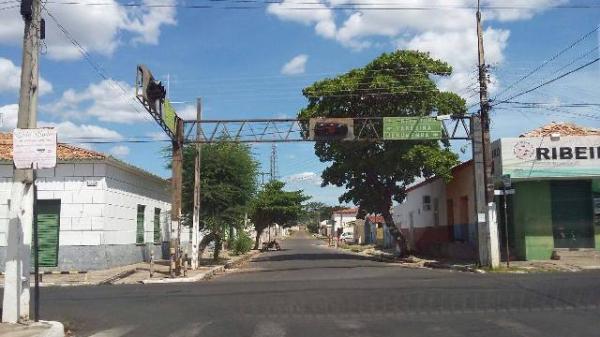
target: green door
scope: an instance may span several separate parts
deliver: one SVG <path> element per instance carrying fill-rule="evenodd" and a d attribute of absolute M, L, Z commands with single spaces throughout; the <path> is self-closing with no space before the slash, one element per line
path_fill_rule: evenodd
<path fill-rule="evenodd" d="M 551 206 L 554 241 L 555 248 L 594 248 L 594 242 L 593 213 L 593 208 L 591 186 L 591 181 L 553 181 L 551 184 Z"/>
<path fill-rule="evenodd" d="M 57 267 L 58 263 L 59 234 L 60 214 L 60 200 L 38 200 L 36 204 L 37 206 L 38 242 L 38 259 L 40 267 Z"/>

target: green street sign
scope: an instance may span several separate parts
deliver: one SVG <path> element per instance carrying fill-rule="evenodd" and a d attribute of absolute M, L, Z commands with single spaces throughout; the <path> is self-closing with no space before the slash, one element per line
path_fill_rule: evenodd
<path fill-rule="evenodd" d="M 443 134 L 443 129 L 442 122 L 433 117 L 384 117 L 383 122 L 383 140 L 437 140 L 442 138 Z"/>
<path fill-rule="evenodd" d="M 165 99 L 164 102 L 162 111 L 163 109 L 163 114 L 162 118 L 168 128 L 174 133 L 176 132 L 176 112 L 175 110 L 169 101 L 169 100 Z"/>

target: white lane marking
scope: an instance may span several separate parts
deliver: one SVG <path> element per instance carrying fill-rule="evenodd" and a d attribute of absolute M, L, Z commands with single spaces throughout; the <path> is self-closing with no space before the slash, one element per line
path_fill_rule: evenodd
<path fill-rule="evenodd" d="M 189 325 L 170 334 L 169 337 L 180 337 L 199 336 L 203 329 L 212 323 L 213 322 L 208 322 L 204 323 L 193 323 Z"/>
<path fill-rule="evenodd" d="M 286 333 L 285 329 L 280 324 L 270 321 L 263 321 L 256 324 L 252 337 L 285 337 Z"/>
<path fill-rule="evenodd" d="M 98 332 L 88 337 L 120 337 L 125 335 L 134 329 L 135 326 L 130 325 L 128 326 L 117 327 Z"/>
<path fill-rule="evenodd" d="M 516 320 L 512 319 L 505 319 L 499 318 L 501 319 L 497 319 L 491 320 L 492 323 L 511 332 L 515 336 L 531 337 L 538 336 L 542 336 L 540 331 L 530 326 L 524 324 Z"/>

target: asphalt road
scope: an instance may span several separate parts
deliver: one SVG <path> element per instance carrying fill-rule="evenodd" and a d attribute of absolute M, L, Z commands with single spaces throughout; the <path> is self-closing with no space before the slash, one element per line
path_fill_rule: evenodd
<path fill-rule="evenodd" d="M 537 274 L 533 275 L 461 273 L 443 270 L 411 269 L 373 261 L 356 255 L 341 252 L 325 246 L 319 241 L 303 237 L 283 241 L 283 251 L 260 254 L 244 267 L 206 282 L 189 284 L 141 285 L 54 288 L 42 288 L 42 314 L 44 319 L 61 321 L 73 328 L 77 336 L 263 336 L 268 337 L 299 336 L 445 336 L 600 336 L 600 272 Z"/>

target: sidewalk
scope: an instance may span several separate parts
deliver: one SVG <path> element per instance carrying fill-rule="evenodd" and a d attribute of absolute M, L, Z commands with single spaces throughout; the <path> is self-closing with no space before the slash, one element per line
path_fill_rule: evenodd
<path fill-rule="evenodd" d="M 455 260 L 451 259 L 410 256 L 403 258 L 399 258 L 395 256 L 393 249 L 379 249 L 371 245 L 342 245 L 337 248 L 357 255 L 368 256 L 383 262 L 397 263 L 404 267 L 416 268 L 448 269 L 457 271 L 481 273 L 492 272 L 500 272 L 524 274 L 525 273 L 548 272 L 578 272 L 588 270 L 600 269 L 600 257 L 586 257 L 582 256 L 574 257 L 563 257 L 559 260 L 510 261 L 510 268 L 506 268 L 506 262 L 502 261 L 499 268 L 492 270 L 479 268 L 475 262 Z M 327 242 L 326 237 L 323 241 Z"/>
<path fill-rule="evenodd" d="M 64 327 L 61 323 L 52 321 L 41 321 L 37 323 L 32 322 L 28 324 L 16 324 L 0 323 L 0 337 L 65 337 Z"/>
<path fill-rule="evenodd" d="M 193 282 L 209 278 L 216 274 L 243 262 L 249 259 L 258 253 L 258 251 L 252 251 L 243 255 L 229 257 L 226 251 L 223 251 L 222 256 L 216 263 L 212 258 L 203 258 L 200 262 L 200 267 L 196 270 L 188 270 L 185 276 L 174 278 L 169 278 L 169 261 L 161 260 L 155 262 L 153 277 L 150 277 L 150 263 L 145 262 L 124 266 L 101 270 L 96 270 L 82 273 L 52 274 L 47 274 L 41 275 L 41 279 L 40 286 L 71 286 L 92 285 L 150 283 Z M 4 275 L 0 275 L 0 285 L 4 286 Z M 33 274 L 30 282 L 33 286 Z M 208 252 L 204 256 L 209 256 Z"/>

